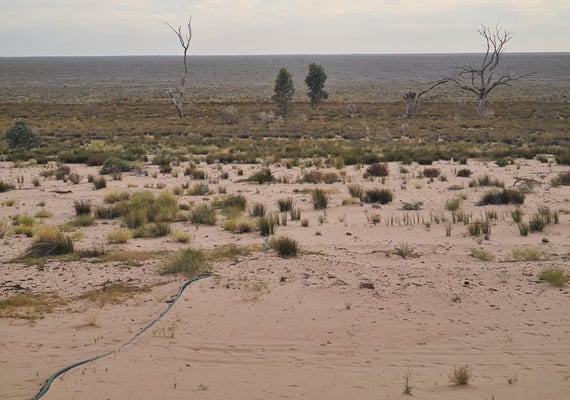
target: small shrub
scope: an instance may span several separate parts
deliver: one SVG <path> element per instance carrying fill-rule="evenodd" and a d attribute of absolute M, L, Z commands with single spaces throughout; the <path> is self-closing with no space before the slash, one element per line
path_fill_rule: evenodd
<path fill-rule="evenodd" d="M 299 254 L 299 246 L 297 241 L 293 239 L 286 237 L 278 237 L 270 241 L 270 247 L 275 250 L 276 250 L 279 256 L 284 258 L 295 257 Z"/>
<path fill-rule="evenodd" d="M 251 182 L 258 182 L 256 183 L 262 184 L 268 182 L 273 182 L 275 179 L 270 169 L 268 168 L 262 168 L 262 169 L 258 171 L 248 178 L 247 180 Z"/>
<path fill-rule="evenodd" d="M 455 367 L 453 372 L 450 376 L 449 378 L 451 383 L 455 384 L 456 385 L 468 385 L 471 378 L 471 372 L 468 366 L 467 365 L 459 367 Z"/>
<path fill-rule="evenodd" d="M 299 220 L 301 219 L 301 209 L 299 208 L 292 208 L 290 211 L 290 216 L 292 221 Z"/>
<path fill-rule="evenodd" d="M 76 200 L 75 202 L 74 200 L 74 205 L 75 211 L 77 216 L 84 215 L 90 215 L 92 211 L 92 202 L 89 200 Z"/>
<path fill-rule="evenodd" d="M 559 182 L 560 185 L 569 186 L 570 184 L 570 171 L 566 171 L 568 172 L 561 172 L 558 174 Z"/>
<path fill-rule="evenodd" d="M 404 244 L 400 244 L 394 248 L 395 253 L 405 259 L 414 255 L 414 248 L 412 247 L 408 244 L 406 243 L 402 243 Z"/>
<path fill-rule="evenodd" d="M 527 236 L 529 232 L 529 226 L 528 224 L 523 222 L 519 222 L 517 225 L 521 236 Z"/>
<path fill-rule="evenodd" d="M 15 205 L 16 204 L 16 200 L 11 198 L 10 199 L 6 199 L 2 201 L 1 205 L 7 207 L 11 207 Z"/>
<path fill-rule="evenodd" d="M 120 158 L 111 156 L 106 159 L 103 163 L 100 173 L 101 175 L 109 174 L 125 172 L 130 171 L 131 167 L 128 161 L 124 160 Z"/>
<path fill-rule="evenodd" d="M 71 183 L 75 185 L 79 184 L 81 181 L 81 176 L 78 174 L 74 172 L 69 174 L 68 178 Z"/>
<path fill-rule="evenodd" d="M 365 179 L 366 178 L 371 176 L 376 177 L 385 177 L 389 175 L 389 169 L 387 164 L 385 163 L 372 163 L 366 170 L 364 174 Z"/>
<path fill-rule="evenodd" d="M 13 190 L 15 189 L 15 185 L 9 183 L 2 180 L 0 180 L 0 193 L 10 191 L 8 190 Z"/>
<path fill-rule="evenodd" d="M 289 197 L 290 198 L 283 199 L 279 199 L 278 202 L 278 207 L 280 212 L 286 212 L 290 211 L 293 207 L 293 199 Z"/>
<path fill-rule="evenodd" d="M 302 182 L 306 183 L 315 184 L 321 183 L 323 180 L 323 175 L 321 171 L 316 170 L 312 170 L 307 172 L 303 174 Z"/>
<path fill-rule="evenodd" d="M 495 190 L 485 193 L 481 199 L 478 204 L 480 206 L 492 204 L 492 205 L 509 204 L 515 204 L 519 205 L 524 203 L 525 195 L 519 191 L 515 189 L 504 189 L 501 191 Z"/>
<path fill-rule="evenodd" d="M 495 164 L 500 167 L 504 167 L 510 164 L 509 160 L 502 158 L 500 158 L 495 161 Z"/>
<path fill-rule="evenodd" d="M 460 207 L 462 199 L 459 197 L 455 197 L 446 201 L 445 208 L 449 211 L 457 211 Z"/>
<path fill-rule="evenodd" d="M 130 194 L 124 191 L 120 192 L 114 191 L 113 192 L 109 192 L 104 195 L 103 201 L 108 204 L 113 204 L 118 202 L 127 200 L 130 198 Z"/>
<path fill-rule="evenodd" d="M 514 222 L 518 224 L 522 222 L 522 220 L 523 214 L 521 209 L 519 208 L 517 208 L 511 212 L 511 216 Z"/>
<path fill-rule="evenodd" d="M 308 227 L 309 225 L 309 220 L 305 218 L 306 219 L 302 219 L 301 222 L 301 226 L 304 227 Z"/>
<path fill-rule="evenodd" d="M 241 195 L 231 195 L 224 198 L 222 202 L 222 208 L 233 208 L 240 211 L 245 211 L 247 206 L 247 201 L 246 197 L 240 194 Z"/>
<path fill-rule="evenodd" d="M 98 177 L 94 177 L 92 182 L 95 190 L 99 190 L 107 187 L 107 182 L 105 178 L 106 177 L 100 176 Z"/>
<path fill-rule="evenodd" d="M 207 195 L 209 192 L 209 188 L 208 184 L 202 182 L 194 184 L 189 190 L 188 188 L 188 195 L 196 196 L 200 196 Z"/>
<path fill-rule="evenodd" d="M 277 225 L 278 221 L 278 217 L 274 215 L 269 215 L 271 216 L 264 216 L 259 218 L 257 222 L 257 227 L 260 232 L 262 236 L 269 236 L 275 233 L 275 226 Z"/>
<path fill-rule="evenodd" d="M 260 203 L 254 203 L 250 210 L 250 215 L 253 217 L 261 217 L 265 216 L 266 210 L 264 204 Z"/>
<path fill-rule="evenodd" d="M 358 184 L 350 184 L 346 186 L 349 193 L 352 198 L 356 198 L 360 200 L 362 199 L 364 192 L 362 185 Z"/>
<path fill-rule="evenodd" d="M 103 219 L 113 219 L 125 216 L 129 213 L 129 207 L 127 202 L 123 201 L 117 203 L 110 206 L 99 206 L 95 208 L 95 214 L 96 218 Z"/>
<path fill-rule="evenodd" d="M 539 214 L 533 214 L 530 219 L 528 224 L 530 232 L 537 232 L 537 231 L 541 232 L 543 231 L 546 224 L 546 221 L 544 217 Z"/>
<path fill-rule="evenodd" d="M 421 210 L 423 205 L 423 202 L 421 201 L 417 201 L 415 202 L 402 202 L 402 210 L 410 211 L 417 210 Z"/>
<path fill-rule="evenodd" d="M 440 174 L 441 172 L 439 168 L 435 168 L 432 167 L 428 168 L 424 168 L 423 172 L 422 173 L 424 177 L 431 178 L 436 178 L 441 175 Z"/>
<path fill-rule="evenodd" d="M 468 178 L 472 175 L 472 171 L 470 169 L 464 168 L 459 170 L 458 170 L 456 174 L 457 177 L 463 177 Z"/>
<path fill-rule="evenodd" d="M 331 184 L 335 183 L 339 181 L 339 177 L 337 173 L 333 172 L 328 172 L 323 175 L 323 180 L 325 184 Z"/>
<path fill-rule="evenodd" d="M 543 270 L 538 278 L 552 285 L 557 286 L 562 286 L 570 281 L 570 276 L 561 269 L 556 267 L 551 267 L 553 268 L 548 268 Z"/>
<path fill-rule="evenodd" d="M 188 233 L 182 231 L 176 230 L 175 230 L 170 235 L 173 240 L 180 243 L 188 243 L 191 239 L 191 235 Z"/>
<path fill-rule="evenodd" d="M 84 227 L 93 225 L 95 218 L 95 217 L 90 214 L 82 214 L 75 217 L 72 221 L 73 226 Z"/>
<path fill-rule="evenodd" d="M 209 204 L 200 204 L 192 209 L 190 217 L 191 223 L 196 224 L 215 225 L 217 219 L 216 208 Z"/>
<path fill-rule="evenodd" d="M 120 244 L 128 242 L 131 239 L 132 235 L 131 231 L 129 229 L 121 228 L 109 232 L 107 235 L 107 241 L 110 243 L 115 243 Z"/>
<path fill-rule="evenodd" d="M 496 258 L 495 257 L 491 252 L 482 248 L 472 248 L 471 251 L 471 256 L 478 259 L 482 261 L 492 261 Z"/>
<path fill-rule="evenodd" d="M 168 236 L 171 232 L 171 227 L 170 223 L 166 222 L 157 222 L 145 227 L 141 233 L 141 236 L 146 237 L 161 237 Z"/>
<path fill-rule="evenodd" d="M 495 178 L 491 178 L 489 175 L 485 175 L 472 180 L 469 184 L 470 187 L 485 186 L 492 186 L 497 187 L 504 188 L 504 182 L 502 182 Z"/>
<path fill-rule="evenodd" d="M 323 190 L 318 188 L 312 191 L 312 200 L 314 208 L 315 209 L 326 209 L 328 206 L 328 197 L 327 193 Z"/>
<path fill-rule="evenodd" d="M 159 269 L 160 274 L 172 274 L 181 273 L 185 275 L 189 278 L 191 278 L 210 272 L 210 265 L 204 252 L 196 249 L 188 248 L 179 252 L 170 258 L 166 264 Z"/>
<path fill-rule="evenodd" d="M 26 256 L 35 257 L 53 256 L 56 255 L 72 253 L 73 251 L 73 243 L 72 239 L 61 232 L 58 227 L 49 225 L 40 225 L 34 229 L 33 238 L 33 242 L 26 252 Z"/>
<path fill-rule="evenodd" d="M 364 198 L 364 202 L 371 203 L 387 204 L 393 201 L 393 195 L 391 189 L 370 189 L 372 190 L 367 190 Z"/>
<path fill-rule="evenodd" d="M 544 254 L 541 249 L 533 246 L 517 246 L 512 249 L 512 255 L 514 260 L 523 261 L 537 261 L 543 258 Z"/>

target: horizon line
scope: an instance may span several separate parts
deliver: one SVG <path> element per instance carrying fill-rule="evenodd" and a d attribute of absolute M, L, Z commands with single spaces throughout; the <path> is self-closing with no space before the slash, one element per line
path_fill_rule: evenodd
<path fill-rule="evenodd" d="M 383 56 L 410 56 L 433 55 L 475 55 L 484 54 L 484 52 L 415 52 L 403 53 L 389 52 L 385 53 L 361 52 L 353 53 L 194 53 L 188 54 L 188 57 L 218 57 L 230 56 L 245 57 L 250 56 L 254 57 L 259 56 L 348 56 L 372 56 L 376 55 Z M 100 54 L 98 55 L 12 55 L 4 56 L 0 55 L 0 59 L 15 58 L 72 58 L 125 57 L 181 57 L 181 54 L 138 54 L 116 55 L 108 55 Z M 570 54 L 570 51 L 516 51 L 512 52 L 505 52 L 504 55 L 543 54 Z"/>

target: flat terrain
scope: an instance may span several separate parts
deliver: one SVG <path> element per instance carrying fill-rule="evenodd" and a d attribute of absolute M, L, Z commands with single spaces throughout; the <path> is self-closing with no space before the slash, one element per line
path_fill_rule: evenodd
<path fill-rule="evenodd" d="M 173 163 L 171 172 L 163 173 L 150 161 L 114 180 L 107 174 L 107 187 L 96 191 L 87 176 L 97 176 L 101 168 L 69 163 L 71 173 L 79 174 L 79 183 L 65 182 L 41 173 L 58 168 L 54 163 L 38 166 L 8 162 L 0 164 L 0 180 L 14 184 L 14 189 L 1 194 L 0 218 L 9 230 L 2 240 L 0 294 L 0 398 L 7 399 L 31 398 L 50 374 L 68 364 L 118 348 L 164 310 L 185 276 L 158 273 L 171 255 L 189 247 L 213 254 L 216 249 L 229 249 L 228 256 L 212 257 L 212 276 L 191 285 L 169 313 L 136 341 L 113 355 L 70 371 L 55 381 L 44 399 L 184 399 L 192 396 L 213 399 L 240 398 L 404 398 L 404 378 L 407 374 L 415 399 L 562 399 L 570 390 L 569 285 L 554 286 L 539 278 L 548 267 L 569 272 L 570 212 L 570 186 L 554 184 L 559 174 L 570 170 L 547 156 L 543 160 L 516 159 L 502 168 L 493 161 L 469 160 L 464 166 L 455 161 L 436 161 L 430 166 L 389 162 L 387 177 L 363 177 L 369 165 L 326 166 L 326 159 L 303 159 L 288 168 L 285 162 L 267 163 L 277 181 L 263 185 L 243 180 L 263 168 L 261 164 L 207 164 L 195 156 L 192 168 L 205 171 L 205 180 L 183 175 L 190 162 Z M 124 244 L 108 244 L 108 234 L 126 223 L 124 219 L 95 219 L 92 225 L 76 227 L 74 201 L 90 200 L 95 208 L 106 205 L 104 199 L 114 192 L 136 193 L 145 190 L 157 195 L 164 191 L 176 192 L 176 203 L 183 205 L 170 230 L 190 234 L 189 244 L 177 242 L 172 236 L 131 238 Z M 280 258 L 257 229 L 242 234 L 227 228 L 229 216 L 219 208 L 217 225 L 192 224 L 189 213 L 201 203 L 216 203 L 237 194 L 248 199 L 244 219 L 257 202 L 265 205 L 266 213 L 280 216 L 277 200 L 291 198 L 301 217 L 276 226 L 275 235 L 295 239 L 302 249 L 297 257 Z M 21 258 L 34 239 L 14 232 L 14 215 L 35 216 L 36 224 L 60 225 L 74 240 L 74 253 L 50 258 Z M 476 205 L 485 193 L 498 188 L 469 185 L 483 175 L 526 194 L 523 205 Z M 550 209 L 551 221 L 541 230 L 522 236 L 511 214 L 520 209 L 526 224 L 541 210 Z M 363 190 L 391 189 L 393 201 L 383 205 L 351 199 L 348 186 L 360 185 Z M 335 174 L 339 180 L 331 184 L 302 182 L 310 171 Z M 472 375 L 468 385 L 460 386 L 449 381 L 454 369 L 465 366 Z M 318 187 L 329 195 L 328 208 L 315 211 L 311 192 Z M 208 185 L 208 192 L 198 196 L 188 194 L 196 184 Z M 487 223 L 487 234 L 470 232 L 474 225 Z M 425 168 L 437 168 L 441 176 L 430 179 Z M 447 203 L 457 198 L 458 209 L 453 213 Z M 456 176 L 461 169 L 470 169 L 471 177 Z M 20 296 L 21 304 L 4 301 Z"/>

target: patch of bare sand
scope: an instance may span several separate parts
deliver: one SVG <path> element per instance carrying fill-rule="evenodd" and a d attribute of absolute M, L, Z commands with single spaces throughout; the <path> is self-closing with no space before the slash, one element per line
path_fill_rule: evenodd
<path fill-rule="evenodd" d="M 131 345 L 112 356 L 70 371 L 55 382 L 45 399 L 157 398 L 180 399 L 197 394 L 205 398 L 345 398 L 350 394 L 362 398 L 403 398 L 404 376 L 409 370 L 414 396 L 427 399 L 536 398 L 557 400 L 570 391 L 570 330 L 568 326 L 570 288 L 555 288 L 537 280 L 541 270 L 548 266 L 567 268 L 570 216 L 561 211 L 559 225 L 549 225 L 544 232 L 521 237 L 510 216 L 513 206 L 490 206 L 483 208 L 474 205 L 487 188 L 468 188 L 468 179 L 455 177 L 453 172 L 463 166 L 438 162 L 448 181 L 415 178 L 423 167 L 414 165 L 407 174 L 399 174 L 397 164 L 390 164 L 391 174 L 384 184 L 362 180 L 362 171 L 346 168 L 348 178 L 369 187 L 391 187 L 395 192 L 395 202 L 377 209 L 369 205 L 341 206 L 347 195 L 345 184 L 317 185 L 332 191 L 328 212 L 313 211 L 309 193 L 293 190 L 316 186 L 304 184 L 273 184 L 266 187 L 236 182 L 235 170 L 229 170 L 233 182 L 223 182 L 229 193 L 243 192 L 251 203 L 261 201 L 275 212 L 277 199 L 290 195 L 309 221 L 309 227 L 302 227 L 296 220 L 278 228 L 277 234 L 296 238 L 307 252 L 296 259 L 280 259 L 270 251 L 216 264 L 216 276 L 193 284 L 163 320 Z M 51 314 L 31 325 L 17 320 L 0 320 L 2 334 L 0 372 L 2 399 L 30 398 L 49 373 L 67 364 L 117 347 L 166 307 L 164 301 L 177 290 L 173 281 L 122 305 L 106 306 L 98 311 L 99 327 L 85 326 L 87 311 L 77 312 L 74 305 Z M 556 210 L 568 210 L 569 187 L 550 188 L 549 178 L 564 167 L 522 161 L 520 167 L 499 168 L 491 164 L 470 162 L 475 177 L 487 173 L 511 186 L 517 176 L 530 177 L 538 181 L 521 209 L 528 216 L 541 204 Z M 461 209 L 477 218 L 494 209 L 499 215 L 489 239 L 477 243 L 462 224 L 453 224 L 451 235 L 447 238 L 445 224 L 430 220 L 430 215 L 451 216 L 444 208 L 445 200 L 457 194 L 447 187 L 462 184 L 467 198 Z M 230 242 L 244 244 L 263 242 L 257 233 L 236 235 L 211 227 L 197 229 L 186 222 L 178 226 L 193 234 L 192 247 L 207 247 Z M 545 260 L 511 262 L 513 246 L 535 246 L 549 256 Z M 450 386 L 449 377 L 455 366 L 469 365 L 473 378 L 467 387 Z M 136 240 L 127 244 L 131 249 L 184 248 L 167 240 Z M 401 202 L 424 201 L 423 211 L 407 213 L 424 221 L 405 226 Z M 496 255 L 493 262 L 480 262 L 469 255 L 473 247 L 482 247 Z M 407 243 L 420 257 L 404 259 L 392 253 L 395 247 Z M 114 223 L 85 229 L 85 237 L 100 238 Z M 26 267 L 10 266 L 4 279 L 17 282 Z M 123 180 L 110 185 L 139 191 L 151 177 L 137 177 L 137 188 L 127 188 Z M 42 276 L 31 276 L 38 292 L 47 276 L 56 281 L 49 269 Z M 153 281 L 153 268 L 137 273 L 140 283 Z M 59 283 L 61 290 L 83 278 L 77 274 Z M 277 175 L 299 176 L 299 171 L 273 167 Z M 83 282 L 97 282 L 115 269 L 110 268 Z M 382 221 L 374 226 L 369 217 L 377 212 Z M 70 198 L 60 212 L 72 213 Z M 373 283 L 373 289 L 360 288 L 361 283 Z M 168 180 L 169 187 L 181 182 Z"/>

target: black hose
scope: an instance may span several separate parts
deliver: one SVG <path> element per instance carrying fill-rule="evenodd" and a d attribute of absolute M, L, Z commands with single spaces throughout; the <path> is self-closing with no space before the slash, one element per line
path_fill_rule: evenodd
<path fill-rule="evenodd" d="M 108 356 L 120 350 L 130 344 L 149 329 L 160 320 L 163 316 L 167 314 L 181 296 L 185 289 L 192 283 L 210 276 L 210 274 L 204 274 L 188 280 L 181 284 L 175 297 L 171 300 L 166 308 L 158 317 L 153 320 L 140 331 L 130 339 L 114 350 L 108 352 L 88 359 L 76 362 L 65 367 L 57 371 L 47 379 L 41 389 L 33 398 L 33 400 L 38 400 L 46 394 L 54 380 L 58 378 L 59 376 L 72 369 L 82 365 Z"/>

